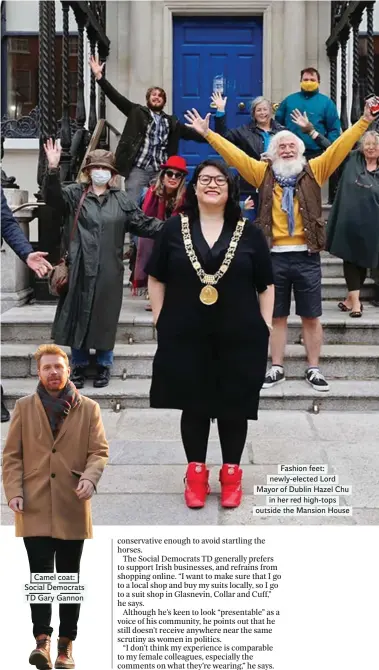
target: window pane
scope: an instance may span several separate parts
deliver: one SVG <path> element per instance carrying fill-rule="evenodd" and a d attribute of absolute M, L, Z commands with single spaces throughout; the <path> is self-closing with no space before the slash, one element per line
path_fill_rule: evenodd
<path fill-rule="evenodd" d="M 17 118 L 28 115 L 38 104 L 39 60 L 39 37 L 36 35 L 7 37 L 7 113 L 10 118 Z M 77 53 L 78 37 L 74 35 L 69 37 L 69 60 L 68 71 L 70 98 L 69 112 L 71 117 L 75 119 L 77 98 L 76 84 L 77 80 Z M 55 94 L 56 120 L 60 119 L 62 115 L 62 36 L 56 36 L 55 47 L 55 70 L 56 90 Z"/>

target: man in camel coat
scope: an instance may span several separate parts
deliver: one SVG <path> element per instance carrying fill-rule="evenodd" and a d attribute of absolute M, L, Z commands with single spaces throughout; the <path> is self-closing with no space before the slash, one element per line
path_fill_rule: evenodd
<path fill-rule="evenodd" d="M 108 458 L 108 447 L 98 403 L 81 395 L 69 379 L 70 370 L 66 353 L 56 345 L 40 345 L 35 355 L 37 361 L 39 382 L 36 392 L 16 402 L 3 454 L 3 484 L 9 507 L 15 512 L 16 537 L 23 537 L 28 556 L 31 573 L 54 573 L 54 557 L 57 572 L 78 573 L 84 540 L 92 537 L 91 500 Z M 50 656 L 51 625 L 51 604 L 31 605 L 33 628 L 36 645 L 29 658 L 30 664 L 43 669 L 53 667 Z M 80 604 L 61 604 L 58 652 L 54 668 L 75 668 L 72 652 L 72 641 L 76 638 Z"/>

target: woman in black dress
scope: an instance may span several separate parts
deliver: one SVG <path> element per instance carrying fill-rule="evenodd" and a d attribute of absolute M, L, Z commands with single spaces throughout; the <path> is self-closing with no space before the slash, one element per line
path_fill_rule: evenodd
<path fill-rule="evenodd" d="M 203 507 L 209 490 L 207 469 L 205 464 L 211 418 L 217 418 L 223 463 L 220 473 L 222 507 L 236 507 L 240 504 L 242 471 L 239 465 L 246 439 L 248 419 L 256 420 L 260 393 L 265 374 L 274 300 L 274 289 L 269 250 L 262 232 L 252 223 L 242 220 L 235 182 L 225 166 L 216 160 L 207 160 L 197 167 L 187 190 L 184 214 L 169 218 L 156 242 L 147 270 L 149 277 L 148 289 L 158 336 L 158 346 L 154 361 L 150 399 L 152 407 L 182 409 L 181 435 L 188 462 L 186 477 L 185 499 L 188 507 Z"/>

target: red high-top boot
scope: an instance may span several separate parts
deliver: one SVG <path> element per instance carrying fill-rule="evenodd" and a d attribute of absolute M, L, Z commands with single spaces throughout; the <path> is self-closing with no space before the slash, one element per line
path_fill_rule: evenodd
<path fill-rule="evenodd" d="M 189 508 L 201 508 L 205 505 L 206 497 L 210 492 L 210 488 L 208 483 L 209 473 L 204 463 L 190 462 L 188 465 L 184 481 L 186 485 L 184 493 L 185 501 Z"/>
<path fill-rule="evenodd" d="M 231 508 L 238 507 L 240 504 L 242 496 L 242 488 L 241 484 L 242 476 L 242 470 L 238 465 L 232 464 L 224 464 L 220 471 L 219 478 L 221 485 L 221 505 L 226 508 Z"/>

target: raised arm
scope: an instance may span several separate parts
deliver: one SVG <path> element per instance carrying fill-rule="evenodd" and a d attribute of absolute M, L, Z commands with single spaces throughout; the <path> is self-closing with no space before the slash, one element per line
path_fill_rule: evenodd
<path fill-rule="evenodd" d="M 308 118 L 306 111 L 302 114 L 299 109 L 294 109 L 291 113 L 291 118 L 294 123 L 299 126 L 302 132 L 308 134 L 316 143 L 320 148 L 324 150 L 330 146 L 331 142 L 327 137 L 316 131 L 312 123 Z"/>
<path fill-rule="evenodd" d="M 255 160 L 239 149 L 235 145 L 209 129 L 209 123 L 210 113 L 203 120 L 200 116 L 196 109 L 191 110 L 193 111 L 188 110 L 185 116 L 189 123 L 187 125 L 196 129 L 201 134 L 202 134 L 211 145 L 224 159 L 228 165 L 237 169 L 247 182 L 258 188 L 261 184 L 268 166 L 266 162 Z"/>
<path fill-rule="evenodd" d="M 342 163 L 357 142 L 367 129 L 369 125 L 374 119 L 370 112 L 370 107 L 366 104 L 364 114 L 359 121 L 348 129 L 337 139 L 330 145 L 322 155 L 310 160 L 309 165 L 313 173 L 318 184 L 321 186 Z"/>
<path fill-rule="evenodd" d="M 92 71 L 98 84 L 112 103 L 126 116 L 128 116 L 132 108 L 135 104 L 119 93 L 103 76 L 103 71 L 105 63 L 100 64 L 98 57 L 91 56 L 89 62 Z"/>

